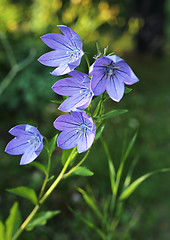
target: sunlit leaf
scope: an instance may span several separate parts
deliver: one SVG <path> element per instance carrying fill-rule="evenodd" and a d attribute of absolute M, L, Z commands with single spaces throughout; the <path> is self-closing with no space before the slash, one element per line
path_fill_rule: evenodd
<path fill-rule="evenodd" d="M 106 56 L 109 45 L 107 45 L 105 49 L 104 47 L 104 54 L 102 55 Z"/>
<path fill-rule="evenodd" d="M 36 214 L 34 218 L 30 221 L 26 228 L 27 231 L 30 231 L 35 227 L 39 225 L 45 225 L 48 219 L 49 219 L 60 213 L 60 211 L 56 210 L 58 211 L 43 211 Z"/>
<path fill-rule="evenodd" d="M 105 125 L 103 122 L 101 125 L 100 123 L 100 125 L 97 129 L 95 137 L 95 141 L 99 139 L 104 129 Z"/>
<path fill-rule="evenodd" d="M 49 176 L 48 182 L 52 180 L 52 178 L 53 180 L 55 176 L 53 174 L 50 178 Z"/>
<path fill-rule="evenodd" d="M 21 216 L 19 210 L 18 204 L 16 201 L 11 208 L 10 211 L 10 213 L 5 223 L 6 229 L 6 236 L 5 240 L 11 240 L 12 236 L 15 234 L 19 227 L 21 223 Z"/>
<path fill-rule="evenodd" d="M 94 175 L 94 173 L 85 167 L 79 167 L 75 170 L 74 170 L 73 174 L 83 176 L 90 176 Z"/>
<path fill-rule="evenodd" d="M 5 237 L 5 227 L 2 221 L 0 221 L 0 239 L 2 240 L 6 240 Z"/>
<path fill-rule="evenodd" d="M 106 119 L 114 117 L 125 113 L 129 111 L 125 109 L 120 109 L 118 110 L 113 110 L 103 115 L 102 118 L 103 120 Z"/>
<path fill-rule="evenodd" d="M 135 190 L 141 183 L 149 177 L 155 174 L 159 173 L 166 172 L 170 171 L 170 168 L 165 168 L 167 169 L 161 169 L 154 171 L 153 171 L 142 176 L 129 185 L 121 194 L 119 198 L 119 200 L 124 200 L 128 198 Z"/>
<path fill-rule="evenodd" d="M 99 45 L 97 41 L 96 43 L 96 47 L 98 56 L 100 54 L 101 54 L 100 46 Z"/>
<path fill-rule="evenodd" d="M 29 200 L 34 204 L 36 205 L 38 201 L 35 191 L 32 189 L 24 186 L 20 186 L 20 187 L 9 189 L 7 189 L 7 191 L 15 194 L 25 198 Z"/>

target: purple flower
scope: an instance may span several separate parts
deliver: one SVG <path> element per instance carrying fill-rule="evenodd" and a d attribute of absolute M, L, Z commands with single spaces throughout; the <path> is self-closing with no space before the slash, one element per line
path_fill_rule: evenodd
<path fill-rule="evenodd" d="M 52 74 L 57 76 L 66 74 L 73 70 L 80 64 L 81 58 L 82 57 L 84 53 L 82 49 L 82 42 L 79 36 L 73 30 L 66 26 L 62 25 L 58 25 L 61 31 L 64 35 L 60 34 L 53 33 L 47 34 L 41 37 L 42 41 L 48 46 L 54 50 L 43 55 L 37 60 L 44 65 L 54 67 L 58 67 L 52 73 Z"/>
<path fill-rule="evenodd" d="M 94 93 L 94 95 L 99 95 L 103 93 L 106 90 L 111 99 L 112 99 L 118 103 L 123 96 L 125 87 L 124 84 L 130 85 L 135 83 L 139 81 L 138 79 L 128 64 L 126 64 L 124 60 L 119 57 L 115 55 L 112 56 L 105 56 L 101 57 L 94 62 L 94 63 L 90 68 L 90 75 L 92 75 L 91 84 L 92 90 Z"/>
<path fill-rule="evenodd" d="M 77 150 L 79 153 L 87 151 L 91 146 L 93 142 L 95 137 L 96 127 L 93 121 L 90 116 L 83 112 L 73 112 L 72 110 L 71 115 L 62 115 L 57 118 L 54 123 L 54 127 L 59 130 L 62 131 L 58 137 L 57 142 L 58 146 L 63 149 L 69 149 L 73 148 L 77 145 Z"/>
<path fill-rule="evenodd" d="M 22 155 L 20 163 L 20 165 L 24 165 L 29 163 L 36 159 L 37 158 L 43 148 L 43 137 L 40 133 L 37 128 L 27 124 L 25 125 L 19 125 L 12 128 L 9 132 L 12 135 L 16 137 L 10 141 L 7 145 L 5 151 L 6 152 L 9 154 L 14 155 Z"/>
<path fill-rule="evenodd" d="M 70 96 L 59 106 L 59 110 L 63 111 L 64 112 L 76 111 L 80 111 L 87 108 L 89 105 L 91 101 L 94 94 L 93 93 L 91 89 L 91 80 L 87 74 L 76 71 L 73 71 L 68 74 L 74 78 L 67 78 L 60 80 L 54 84 L 52 88 L 55 93 L 65 96 Z"/>

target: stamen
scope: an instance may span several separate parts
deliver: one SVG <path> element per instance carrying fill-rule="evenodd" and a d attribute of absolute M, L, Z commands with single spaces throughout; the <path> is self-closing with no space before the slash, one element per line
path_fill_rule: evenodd
<path fill-rule="evenodd" d="M 40 137 L 40 136 L 35 133 L 35 136 L 33 136 L 28 140 L 28 144 L 29 143 L 34 146 L 34 149 L 36 149 L 40 143 L 41 142 Z"/>
<path fill-rule="evenodd" d="M 80 58 L 81 50 L 77 48 L 75 48 L 71 51 L 69 51 L 65 52 L 69 55 L 69 61 L 72 62 L 73 62 L 79 59 Z"/>

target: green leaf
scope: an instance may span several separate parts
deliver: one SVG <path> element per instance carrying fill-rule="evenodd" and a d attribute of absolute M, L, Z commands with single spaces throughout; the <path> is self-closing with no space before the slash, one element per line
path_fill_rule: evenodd
<path fill-rule="evenodd" d="M 127 188 L 130 184 L 133 172 L 137 162 L 139 158 L 140 157 L 135 157 L 132 162 L 130 166 L 126 177 L 124 183 L 123 189 Z"/>
<path fill-rule="evenodd" d="M 85 167 L 78 167 L 73 173 L 73 174 L 83 176 L 90 176 L 94 175 L 94 173 Z"/>
<path fill-rule="evenodd" d="M 124 200 L 128 198 L 135 190 L 141 183 L 149 177 L 155 174 L 159 173 L 166 172 L 170 171 L 170 168 L 164 168 L 166 169 L 161 169 L 154 171 L 153 171 L 142 176 L 129 185 L 121 194 L 119 198 L 119 200 Z"/>
<path fill-rule="evenodd" d="M 103 115 L 102 118 L 103 120 L 113 117 L 123 114 L 129 111 L 125 109 L 120 109 L 118 110 L 113 110 Z"/>
<path fill-rule="evenodd" d="M 19 210 L 18 204 L 16 201 L 11 208 L 10 211 L 10 213 L 5 223 L 6 227 L 6 238 L 4 239 L 8 240 L 11 240 L 12 236 L 15 234 L 19 227 L 21 223 L 21 216 Z"/>
<path fill-rule="evenodd" d="M 125 152 L 122 157 L 119 168 L 118 168 L 116 180 L 116 191 L 118 191 L 120 179 L 121 179 L 122 174 L 124 166 L 124 165 L 129 154 L 135 142 L 137 135 L 137 133 L 135 133 L 135 134 L 131 140 Z"/>
<path fill-rule="evenodd" d="M 61 161 L 63 165 L 64 165 L 72 151 L 72 149 L 64 149 L 62 152 Z"/>
<path fill-rule="evenodd" d="M 94 200 L 94 199 L 91 198 L 83 189 L 79 188 L 78 189 L 78 190 L 82 195 L 84 199 L 88 205 L 94 212 L 98 217 L 100 219 L 104 218 L 103 217 L 98 208 Z"/>
<path fill-rule="evenodd" d="M 32 203 L 36 205 L 38 202 L 38 200 L 36 194 L 34 190 L 30 188 L 22 186 L 19 187 L 10 189 L 7 189 L 7 191 L 15 194 L 30 200 Z"/>
<path fill-rule="evenodd" d="M 56 134 L 49 143 L 49 147 L 48 145 L 49 149 L 49 151 L 50 157 L 54 151 L 56 147 L 56 144 L 57 138 L 59 134 Z"/>
<path fill-rule="evenodd" d="M 52 103 L 54 103 L 60 104 L 64 101 L 60 100 L 51 100 Z"/>
<path fill-rule="evenodd" d="M 45 225 L 47 221 L 47 220 L 60 213 L 60 211 L 56 210 L 58 211 L 42 211 L 36 214 L 34 218 L 29 222 L 26 228 L 27 231 L 30 231 L 35 227 L 39 225 L 39 226 L 41 225 Z"/>
<path fill-rule="evenodd" d="M 53 180 L 55 176 L 53 174 L 50 178 L 49 176 L 48 182 L 52 180 L 52 178 Z"/>
<path fill-rule="evenodd" d="M 116 195 L 116 185 L 115 181 L 116 175 L 114 166 L 112 160 L 107 144 L 105 140 L 101 137 L 101 141 L 105 150 L 107 156 L 109 167 L 109 171 L 110 179 L 111 187 L 113 195 Z"/>
<path fill-rule="evenodd" d="M 89 227 L 96 231 L 99 235 L 101 238 L 101 239 L 105 240 L 106 238 L 105 234 L 104 233 L 101 229 L 97 228 L 96 225 L 84 217 L 81 216 L 83 215 L 81 215 L 77 212 L 76 212 L 69 206 L 68 205 L 69 210 L 73 213 L 74 213 L 77 218 L 78 218 Z"/>
<path fill-rule="evenodd" d="M 0 239 L 2 240 L 6 240 L 5 237 L 5 227 L 2 221 L 0 221 Z"/>
<path fill-rule="evenodd" d="M 72 149 L 64 149 L 62 153 L 61 161 L 63 165 L 64 165 L 70 155 L 73 154 L 72 157 L 71 162 L 70 160 L 70 164 L 74 164 L 73 163 L 78 153 L 76 150 L 74 153 L 74 148 Z"/>
<path fill-rule="evenodd" d="M 102 125 L 101 123 L 97 129 L 95 137 L 95 141 L 99 139 L 104 129 L 105 125 L 103 122 Z"/>
<path fill-rule="evenodd" d="M 107 45 L 105 49 L 104 47 L 104 51 L 103 55 L 106 56 L 109 45 Z"/>
<path fill-rule="evenodd" d="M 39 170 L 43 172 L 44 172 L 45 176 L 47 173 L 46 167 L 42 164 L 34 161 L 33 163 L 32 161 L 29 165 L 29 166 L 33 166 L 37 168 Z"/>
<path fill-rule="evenodd" d="M 132 89 L 127 87 L 125 87 L 125 92 L 126 94 L 132 91 Z"/>
<path fill-rule="evenodd" d="M 101 53 L 100 48 L 98 42 L 96 42 L 96 44 L 97 54 L 100 55 Z"/>
<path fill-rule="evenodd" d="M 110 56 L 115 54 L 115 52 L 112 52 L 107 55 L 108 56 Z"/>

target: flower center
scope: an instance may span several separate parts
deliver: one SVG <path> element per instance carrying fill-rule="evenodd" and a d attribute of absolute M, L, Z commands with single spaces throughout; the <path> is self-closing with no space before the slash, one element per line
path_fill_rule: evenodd
<path fill-rule="evenodd" d="M 72 51 L 68 51 L 66 52 L 69 56 L 69 62 L 73 62 L 79 59 L 81 54 L 81 50 L 75 47 L 74 47 Z"/>
<path fill-rule="evenodd" d="M 35 135 L 31 137 L 28 141 L 30 144 L 31 145 L 35 146 L 34 147 L 34 149 L 38 149 L 36 148 L 39 147 L 41 140 L 39 135 L 35 133 Z"/>
<path fill-rule="evenodd" d="M 85 135 L 87 131 L 87 130 L 89 127 L 84 123 L 83 123 L 79 125 L 76 131 L 78 134 L 79 132 L 79 138 L 83 133 Z"/>
<path fill-rule="evenodd" d="M 92 96 L 92 93 L 89 88 L 85 87 L 80 90 L 80 94 L 84 95 L 85 98 L 88 99 Z"/>
<path fill-rule="evenodd" d="M 110 65 L 106 67 L 105 79 L 106 78 L 110 79 L 109 80 L 113 77 L 114 73 L 114 66 L 112 65 Z"/>

